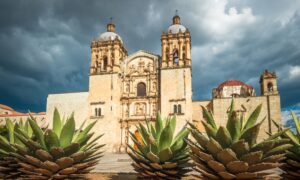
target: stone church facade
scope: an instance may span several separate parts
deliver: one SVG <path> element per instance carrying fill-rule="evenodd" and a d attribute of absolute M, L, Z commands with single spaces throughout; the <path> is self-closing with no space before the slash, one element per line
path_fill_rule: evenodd
<path fill-rule="evenodd" d="M 176 115 L 177 119 L 177 129 L 182 128 L 187 120 L 192 121 L 201 129 L 203 129 L 200 122 L 203 118 L 201 108 L 203 106 L 209 108 L 214 114 L 219 124 L 225 124 L 229 105 L 232 97 L 235 97 L 236 107 L 242 114 L 253 110 L 258 105 L 263 103 L 263 108 L 260 119 L 266 116 L 267 118 L 263 125 L 266 131 L 272 131 L 271 119 L 281 122 L 280 107 L 280 97 L 277 88 L 277 79 L 276 74 L 266 71 L 262 75 L 260 80 L 261 88 L 261 96 L 256 96 L 255 91 L 252 87 L 236 80 L 232 80 L 226 81 L 212 91 L 212 100 L 192 101 L 192 69 L 191 46 L 191 36 L 189 30 L 181 24 L 179 15 L 174 15 L 172 24 L 161 36 L 161 55 L 157 55 L 146 51 L 141 50 L 129 55 L 122 39 L 115 31 L 115 26 L 111 21 L 107 26 L 107 32 L 102 33 L 99 38 L 91 42 L 91 57 L 89 77 L 89 92 L 53 94 L 49 94 L 47 101 L 46 119 L 51 123 L 52 116 L 54 108 L 57 107 L 62 114 L 67 115 L 74 111 L 78 127 L 84 121 L 98 121 L 94 129 L 96 134 L 106 134 L 100 139 L 101 143 L 105 143 L 107 152 L 123 152 L 126 148 L 126 144 L 129 140 L 128 135 L 128 131 L 135 131 L 135 125 L 148 119 L 155 122 L 156 113 L 160 112 L 163 117 Z M 259 136 L 263 137 L 264 133 Z"/>

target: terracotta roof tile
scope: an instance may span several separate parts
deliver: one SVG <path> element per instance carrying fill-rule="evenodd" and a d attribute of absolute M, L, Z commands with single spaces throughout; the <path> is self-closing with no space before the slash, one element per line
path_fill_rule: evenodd
<path fill-rule="evenodd" d="M 7 110 L 13 111 L 15 110 L 10 107 L 6 105 L 2 104 L 0 104 L 0 108 Z"/>
<path fill-rule="evenodd" d="M 242 82 L 238 80 L 227 80 L 225 81 L 218 86 L 217 89 L 217 90 L 221 91 L 220 90 L 224 88 L 222 87 L 229 86 L 245 86 L 249 88 L 249 89 L 253 89 L 253 87 Z"/>

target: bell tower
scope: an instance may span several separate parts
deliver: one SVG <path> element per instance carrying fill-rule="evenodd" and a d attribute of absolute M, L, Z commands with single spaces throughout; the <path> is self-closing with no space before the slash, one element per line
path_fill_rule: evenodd
<path fill-rule="evenodd" d="M 277 95 L 279 94 L 277 86 L 277 77 L 275 72 L 270 72 L 267 70 L 266 69 L 262 75 L 261 75 L 260 79 L 261 91 L 261 95 Z"/>
<path fill-rule="evenodd" d="M 176 9 L 176 13 L 172 20 L 172 24 L 167 30 L 167 32 L 163 32 L 161 36 L 161 44 L 162 62 L 161 67 L 163 68 L 184 67 L 190 67 L 191 65 L 191 39 L 189 30 L 181 24 L 180 16 L 178 14 Z"/>
<path fill-rule="evenodd" d="M 115 25 L 112 21 L 112 18 L 109 23 L 107 25 L 107 32 L 102 33 L 98 39 L 97 40 L 93 40 L 91 44 L 91 59 L 90 74 L 102 74 L 115 72 L 119 72 L 120 70 L 120 64 L 123 58 L 124 59 L 127 55 L 127 51 L 124 46 L 121 37 L 116 33 L 115 32 Z"/>
<path fill-rule="evenodd" d="M 122 63 L 127 56 L 127 51 L 120 36 L 115 31 L 115 24 L 111 21 L 106 25 L 107 30 L 103 33 L 95 40 L 92 41 L 91 46 L 91 60 L 89 80 L 89 95 L 88 99 L 89 109 L 88 108 L 89 119 L 93 121 L 95 120 L 99 121 L 96 125 L 95 129 L 100 132 L 106 134 L 102 139 L 103 144 L 104 143 L 109 145 L 104 148 L 111 152 L 117 152 L 120 144 L 118 140 L 121 136 L 121 130 L 119 122 L 119 117 L 121 105 L 120 106 L 121 88 L 121 81 L 120 77 L 121 73 L 121 67 Z M 108 122 L 110 126 L 106 126 Z"/>
<path fill-rule="evenodd" d="M 167 31 L 162 33 L 161 38 L 161 45 L 162 57 L 160 71 L 160 109 L 161 115 L 165 117 L 174 115 L 177 117 L 177 121 L 178 127 L 183 127 L 187 120 L 192 120 L 192 81 L 191 73 L 192 75 L 191 60 L 191 38 L 189 30 L 185 26 L 181 25 L 181 21 L 179 16 L 176 10 L 176 13 L 172 20 L 172 24 L 168 27 Z"/>

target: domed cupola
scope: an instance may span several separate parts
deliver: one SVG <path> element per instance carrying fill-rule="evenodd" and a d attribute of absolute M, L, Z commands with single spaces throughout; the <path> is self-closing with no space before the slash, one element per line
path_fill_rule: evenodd
<path fill-rule="evenodd" d="M 255 89 L 251 86 L 244 83 L 238 80 L 227 80 L 222 83 L 216 88 L 214 88 L 212 94 L 213 94 L 213 98 L 221 98 L 238 97 L 242 97 L 255 96 Z"/>
<path fill-rule="evenodd" d="M 176 13 L 174 17 L 173 18 L 173 22 L 171 26 L 169 26 L 167 32 L 168 30 L 168 33 L 176 34 L 180 32 L 184 33 L 185 31 L 186 33 L 186 27 L 182 25 L 181 25 L 180 21 L 180 17 L 178 15 L 176 10 Z"/>
<path fill-rule="evenodd" d="M 103 42 L 108 41 L 113 41 L 117 39 L 118 39 L 122 42 L 121 43 L 123 43 L 122 40 L 122 38 L 116 33 L 115 32 L 115 24 L 112 23 L 112 19 L 107 25 L 107 32 L 102 33 L 99 37 L 99 41 Z"/>
<path fill-rule="evenodd" d="M 120 72 L 120 65 L 124 58 L 128 56 L 127 51 L 124 45 L 120 36 L 116 33 L 115 32 L 115 25 L 116 24 L 112 23 L 112 18 L 109 23 L 107 25 L 107 32 L 102 33 L 99 37 L 93 40 L 91 44 L 91 58 L 90 75 L 95 75 L 116 72 Z"/>

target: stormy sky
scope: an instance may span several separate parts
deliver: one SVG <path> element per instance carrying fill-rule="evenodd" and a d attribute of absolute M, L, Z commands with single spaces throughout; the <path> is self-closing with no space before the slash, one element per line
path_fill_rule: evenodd
<path fill-rule="evenodd" d="M 49 1 L 29 0 L 2 0 L 0 6 L 0 103 L 8 105 L 19 111 L 44 111 L 46 107 L 46 100 L 49 93 L 88 91 L 88 71 L 90 60 L 90 42 L 106 30 L 106 24 L 112 16 L 117 29 L 117 33 L 122 37 L 129 54 L 141 49 L 160 54 L 160 35 L 170 25 L 176 9 L 178 9 L 182 24 L 189 28 L 192 38 L 193 90 L 193 99 L 211 99 L 211 90 L 226 79 L 238 79 L 255 87 L 257 94 L 260 95 L 259 82 L 259 76 L 266 69 L 276 71 L 283 108 L 300 106 L 300 1 L 296 0 L 175 0 L 166 1 L 152 0 L 147 1 L 137 0 L 91 0 L 87 1 L 77 0 L 53 0 Z"/>

